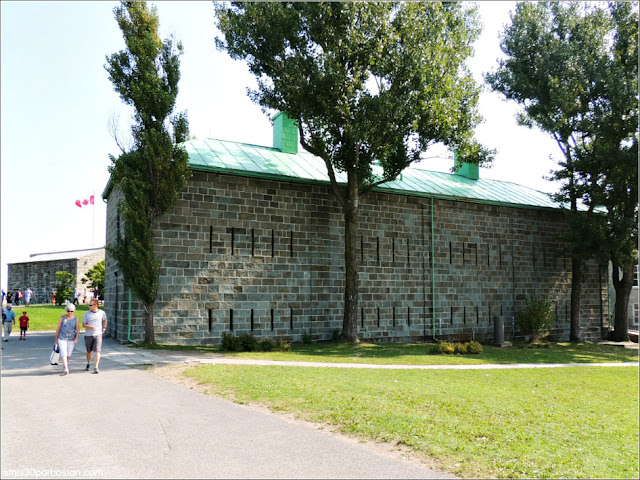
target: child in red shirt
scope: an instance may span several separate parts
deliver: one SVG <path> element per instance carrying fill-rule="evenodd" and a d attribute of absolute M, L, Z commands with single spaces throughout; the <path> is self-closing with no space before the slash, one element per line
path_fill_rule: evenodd
<path fill-rule="evenodd" d="M 23 311 L 23 315 L 19 318 L 20 328 L 20 340 L 26 340 L 26 332 L 28 328 L 29 319 L 27 315 L 27 311 Z"/>

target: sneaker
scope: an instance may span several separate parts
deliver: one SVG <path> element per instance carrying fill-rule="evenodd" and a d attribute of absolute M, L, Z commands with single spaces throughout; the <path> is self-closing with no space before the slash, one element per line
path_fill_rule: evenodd
<path fill-rule="evenodd" d="M 69 374 L 69 371 L 67 370 L 63 370 L 62 376 L 65 376 Z"/>
<path fill-rule="evenodd" d="M 94 368 L 94 372 L 92 373 L 97 374 L 99 373 L 99 369 L 98 368 Z"/>
<path fill-rule="evenodd" d="M 85 370 L 85 371 L 89 371 L 90 369 L 90 364 L 87 364 Z"/>

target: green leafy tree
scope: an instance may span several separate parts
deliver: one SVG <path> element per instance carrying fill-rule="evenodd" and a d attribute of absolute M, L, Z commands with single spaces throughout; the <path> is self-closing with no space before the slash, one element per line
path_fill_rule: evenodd
<path fill-rule="evenodd" d="M 81 281 L 81 283 L 86 284 L 90 290 L 94 292 L 94 297 L 97 299 L 101 299 L 104 291 L 105 279 L 105 261 L 103 260 L 98 263 L 86 273 L 85 277 Z"/>
<path fill-rule="evenodd" d="M 148 8 L 146 2 L 123 2 L 114 9 L 115 17 L 123 34 L 127 49 L 108 56 L 105 67 L 114 86 L 124 103 L 133 107 L 132 148 L 116 158 L 111 156 L 112 164 L 109 169 L 115 186 L 124 194 L 119 208 L 124 225 L 124 235 L 107 248 L 123 274 L 125 283 L 141 301 L 145 310 L 145 342 L 154 343 L 153 309 L 158 289 L 159 263 L 154 250 L 153 222 L 174 205 L 188 178 L 188 153 L 179 143 L 188 138 L 188 122 L 185 112 L 173 115 L 180 77 L 179 58 L 183 51 L 181 43 L 174 44 L 172 39 L 161 40 L 158 35 L 158 19 L 156 7 Z"/>
<path fill-rule="evenodd" d="M 472 54 L 472 44 L 480 32 L 475 10 L 457 2 L 375 3 L 363 2 L 246 3 L 216 4 L 217 25 L 225 37 L 216 39 L 217 46 L 235 59 L 244 59 L 258 80 L 258 89 L 250 92 L 251 99 L 266 109 L 283 111 L 297 123 L 302 147 L 324 160 L 333 192 L 342 209 L 345 224 L 344 237 L 345 279 L 343 326 L 341 336 L 342 340 L 357 341 L 358 269 L 357 217 L 361 199 L 375 187 L 394 179 L 431 145 L 440 142 L 456 150 L 461 161 L 478 164 L 491 160 L 492 154 L 473 139 L 473 129 L 481 119 L 477 109 L 479 89 L 463 62 Z M 346 184 L 338 181 L 338 173 L 346 174 Z"/>
<path fill-rule="evenodd" d="M 75 276 L 68 272 L 61 271 L 56 272 L 55 289 L 56 305 L 60 305 L 64 304 L 66 300 L 72 301 L 75 292 L 76 280 Z"/>
<path fill-rule="evenodd" d="M 609 4 L 606 9 L 597 4 L 573 2 L 520 2 L 501 38 L 501 48 L 506 55 L 496 71 L 487 75 L 486 79 L 493 89 L 516 101 L 523 107 L 518 117 L 519 123 L 530 127 L 536 126 L 551 135 L 558 144 L 563 156 L 551 178 L 560 181 L 562 186 L 555 198 L 569 207 L 570 229 L 564 237 L 572 262 L 571 319 L 570 339 L 575 341 L 580 339 L 580 300 L 584 261 L 594 256 L 602 261 L 610 258 L 614 263 L 614 286 L 618 280 L 620 267 L 625 271 L 623 282 L 627 289 L 628 271 L 633 269 L 632 252 L 637 240 L 637 31 L 637 4 Z M 626 303 L 629 295 L 621 288 L 617 299 Z M 602 215 L 597 209 L 604 205 L 609 213 Z M 586 207 L 586 211 L 579 208 L 580 202 Z"/>

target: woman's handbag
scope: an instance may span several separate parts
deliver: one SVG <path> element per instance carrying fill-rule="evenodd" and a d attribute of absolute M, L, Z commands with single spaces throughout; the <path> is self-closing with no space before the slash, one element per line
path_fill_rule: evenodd
<path fill-rule="evenodd" d="M 50 356 L 50 364 L 53 365 L 58 365 L 59 360 L 60 356 L 58 344 L 54 345 L 54 346 Z"/>

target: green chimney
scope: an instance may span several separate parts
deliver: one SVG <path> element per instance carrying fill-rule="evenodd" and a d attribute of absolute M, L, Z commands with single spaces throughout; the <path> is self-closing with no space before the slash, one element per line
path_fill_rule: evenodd
<path fill-rule="evenodd" d="M 283 112 L 279 112 L 273 119 L 273 147 L 278 149 L 284 153 L 298 153 L 298 129 L 294 120 L 289 118 L 287 114 Z"/>
<path fill-rule="evenodd" d="M 479 166 L 476 164 L 472 164 L 464 162 L 459 162 L 457 152 L 458 151 L 454 150 L 454 160 L 456 167 L 456 175 L 462 176 L 469 179 L 474 180 L 479 180 Z"/>

